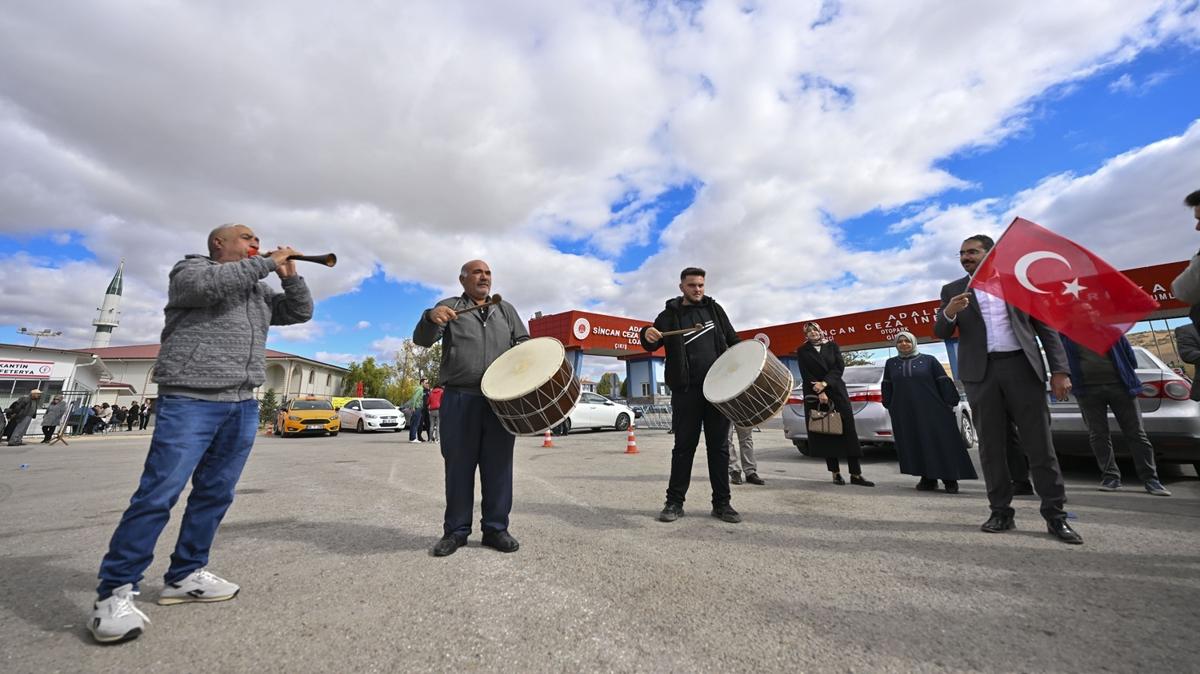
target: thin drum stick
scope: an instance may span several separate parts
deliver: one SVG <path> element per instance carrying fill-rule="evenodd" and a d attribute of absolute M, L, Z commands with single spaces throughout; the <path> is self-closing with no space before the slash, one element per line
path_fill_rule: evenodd
<path fill-rule="evenodd" d="M 497 305 L 503 300 L 500 294 L 493 294 L 488 302 L 481 304 L 474 305 L 470 307 L 459 310 L 454 310 L 456 314 L 456 317 L 474 311 L 481 310 L 487 307 Z"/>
<path fill-rule="evenodd" d="M 661 332 L 659 336 L 663 337 L 689 334 L 703 329 L 705 325 L 697 323 L 694 327 L 676 330 Z"/>

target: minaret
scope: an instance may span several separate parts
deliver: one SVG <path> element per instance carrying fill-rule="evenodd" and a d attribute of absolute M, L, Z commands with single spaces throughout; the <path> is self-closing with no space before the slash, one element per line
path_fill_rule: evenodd
<path fill-rule="evenodd" d="M 119 309 L 123 288 L 123 272 L 124 260 L 122 259 L 115 274 L 106 291 L 97 319 L 92 322 L 97 327 L 90 348 L 101 348 L 109 345 L 113 329 L 119 325 Z"/>

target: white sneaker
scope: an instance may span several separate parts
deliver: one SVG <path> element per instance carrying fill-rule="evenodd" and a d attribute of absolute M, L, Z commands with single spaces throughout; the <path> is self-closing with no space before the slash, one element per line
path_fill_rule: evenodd
<path fill-rule="evenodd" d="M 235 598 L 240 590 L 239 586 L 223 579 L 203 569 L 199 569 L 181 580 L 174 583 L 168 583 L 164 586 L 157 603 L 161 605 L 171 605 L 192 602 L 216 602 L 228 600 Z"/>
<path fill-rule="evenodd" d="M 96 641 L 102 643 L 114 643 L 132 639 L 141 635 L 145 627 L 150 621 L 146 615 L 134 605 L 133 598 L 140 593 L 133 590 L 133 584 L 126 584 L 115 589 L 110 597 L 95 602 L 92 613 L 92 618 L 88 626 L 91 633 Z"/>
<path fill-rule="evenodd" d="M 422 443 L 423 441 L 419 439 L 414 438 L 409 440 L 410 443 Z"/>

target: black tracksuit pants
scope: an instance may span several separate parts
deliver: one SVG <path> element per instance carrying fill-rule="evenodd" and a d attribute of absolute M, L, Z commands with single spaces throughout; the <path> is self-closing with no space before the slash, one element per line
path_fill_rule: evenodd
<path fill-rule="evenodd" d="M 672 406 L 675 444 L 672 453 L 671 473 L 666 498 L 667 502 L 683 505 L 688 490 L 695 454 L 703 428 L 705 439 L 709 478 L 712 488 L 712 502 L 714 507 L 730 504 L 729 465 L 729 456 L 726 444 L 730 421 L 703 397 L 701 384 L 691 385 L 686 391 L 672 391 Z"/>

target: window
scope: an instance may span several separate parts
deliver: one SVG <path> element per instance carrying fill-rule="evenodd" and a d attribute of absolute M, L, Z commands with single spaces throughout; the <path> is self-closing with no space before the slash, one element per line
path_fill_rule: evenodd
<path fill-rule="evenodd" d="M 327 374 L 326 383 L 326 387 L 329 388 L 332 384 L 332 374 Z"/>
<path fill-rule="evenodd" d="M 650 396 L 650 384 L 644 381 L 641 385 L 641 396 Z"/>
<path fill-rule="evenodd" d="M 308 377 L 308 382 L 309 384 L 313 384 L 315 375 L 315 371 L 314 370 L 310 370 Z"/>

